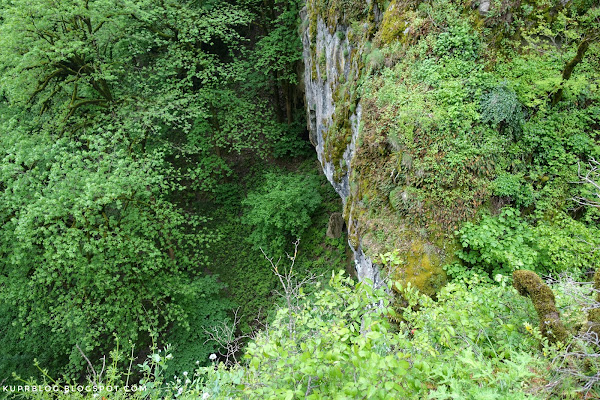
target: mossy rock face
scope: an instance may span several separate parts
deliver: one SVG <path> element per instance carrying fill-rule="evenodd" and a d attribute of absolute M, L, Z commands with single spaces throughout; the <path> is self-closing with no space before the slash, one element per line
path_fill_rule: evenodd
<path fill-rule="evenodd" d="M 412 242 L 410 246 L 410 250 L 406 253 L 406 263 L 403 269 L 399 272 L 398 277 L 404 282 L 410 282 L 412 286 L 417 288 L 423 293 L 432 296 L 446 283 L 447 279 L 446 274 L 442 267 L 442 261 L 440 257 L 440 250 L 432 244 L 417 239 Z"/>
<path fill-rule="evenodd" d="M 395 40 L 401 40 L 407 32 L 407 22 L 404 17 L 405 7 L 401 1 L 393 0 L 389 5 L 385 11 L 381 25 L 377 33 L 377 39 L 380 44 L 388 44 Z"/>
<path fill-rule="evenodd" d="M 368 7 L 364 0 L 310 0 L 306 1 L 309 18 L 309 32 L 314 40 L 316 33 L 316 22 L 319 17 L 326 22 L 330 33 L 335 33 L 339 25 L 347 26 L 356 21 L 366 20 L 371 12 L 373 6 Z"/>
<path fill-rule="evenodd" d="M 376 0 L 367 2 L 356 0 L 306 0 L 311 37 L 315 40 L 316 24 L 329 31 L 331 42 L 345 41 L 336 54 L 327 60 L 328 76 L 318 69 L 320 58 L 315 49 L 311 54 L 317 62 L 306 72 L 325 80 L 326 91 L 333 104 L 322 124 L 322 157 L 334 184 L 344 181 L 344 214 L 350 243 L 372 259 L 382 253 L 397 250 L 404 263 L 391 273 L 391 278 L 412 284 L 425 293 L 432 294 L 447 280 L 442 266 L 454 261 L 454 252 L 459 247 L 454 234 L 468 221 L 475 221 L 481 213 L 498 211 L 494 199 L 494 184 L 501 173 L 519 171 L 531 162 L 525 159 L 512 160 L 512 143 L 518 139 L 504 134 L 501 126 L 493 126 L 482 119 L 482 96 L 504 79 L 503 67 L 496 70 L 496 64 L 506 60 L 505 49 L 513 56 L 514 47 L 522 42 L 520 35 L 538 24 L 548 24 L 561 6 L 560 0 L 493 1 L 478 9 L 482 2 L 470 0 L 443 2 L 427 2 L 412 0 Z M 544 307 L 541 299 L 540 312 L 553 313 Z M 525 84 L 508 74 L 519 86 Z"/>
<path fill-rule="evenodd" d="M 518 292 L 522 295 L 530 298 L 539 317 L 539 324 L 540 330 L 543 336 L 553 343 L 559 341 L 564 342 L 568 336 L 566 329 L 560 319 L 560 315 L 556 307 L 554 295 L 552 291 L 535 272 L 526 270 L 518 270 L 513 273 L 513 285 Z"/>

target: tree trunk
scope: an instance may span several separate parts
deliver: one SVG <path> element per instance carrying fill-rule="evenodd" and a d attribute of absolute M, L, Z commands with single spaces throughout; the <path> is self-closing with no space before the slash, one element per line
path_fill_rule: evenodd
<path fill-rule="evenodd" d="M 565 67 L 562 74 L 562 80 L 560 88 L 555 93 L 552 99 L 552 105 L 556 104 L 562 99 L 563 95 L 563 90 L 562 86 L 570 77 L 574 69 L 582 60 L 585 54 L 589 47 L 589 42 L 586 38 L 579 45 L 575 56 Z"/>

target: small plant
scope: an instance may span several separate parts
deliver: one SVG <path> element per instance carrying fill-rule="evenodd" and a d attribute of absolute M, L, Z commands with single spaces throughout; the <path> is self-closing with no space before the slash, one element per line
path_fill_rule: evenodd
<path fill-rule="evenodd" d="M 510 275 L 517 269 L 526 269 L 543 273 L 556 273 L 569 272 L 574 273 L 590 268 L 597 268 L 600 262 L 595 255 L 595 248 L 599 245 L 598 230 L 573 219 L 563 213 L 559 213 L 538 222 L 535 226 L 519 215 L 519 211 L 506 206 L 498 216 L 483 216 L 478 223 L 467 222 L 457 234 L 463 248 L 455 253 L 463 263 L 463 269 L 485 272 L 491 277 L 497 274 Z M 448 267 L 448 273 L 455 278 L 462 271 L 459 263 Z"/>
<path fill-rule="evenodd" d="M 509 197 L 517 207 L 527 207 L 533 204 L 534 200 L 534 191 L 532 185 L 526 182 L 522 176 L 506 173 L 501 173 L 492 184 L 492 188 L 494 195 L 501 197 Z"/>
<path fill-rule="evenodd" d="M 538 267 L 539 252 L 535 244 L 535 239 L 531 227 L 519 216 L 518 211 L 511 208 L 504 208 L 499 216 L 484 216 L 478 224 L 468 222 L 458 233 L 463 249 L 456 253 L 460 259 L 470 267 L 481 268 L 492 277 L 497 274 L 510 275 L 513 271 L 524 268 L 534 270 Z"/>
<path fill-rule="evenodd" d="M 365 62 L 369 67 L 372 70 L 378 70 L 383 64 L 385 60 L 385 56 L 381 50 L 375 47 L 373 47 L 370 53 L 366 56 L 365 61 Z"/>
<path fill-rule="evenodd" d="M 502 132 L 515 137 L 521 133 L 524 120 L 524 116 L 523 107 L 519 101 L 514 91 L 504 85 L 495 88 L 481 97 L 482 122 L 486 123 L 490 123 Z"/>

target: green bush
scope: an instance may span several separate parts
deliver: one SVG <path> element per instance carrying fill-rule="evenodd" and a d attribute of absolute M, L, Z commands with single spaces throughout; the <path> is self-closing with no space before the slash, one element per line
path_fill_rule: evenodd
<path fill-rule="evenodd" d="M 169 365 L 169 373 L 179 375 L 188 369 L 198 361 L 203 366 L 208 363 L 209 355 L 218 351 L 217 344 L 209 340 L 208 330 L 223 323 L 230 324 L 230 319 L 228 313 L 233 307 L 231 299 L 220 297 L 222 285 L 212 281 L 200 280 L 188 285 L 188 295 L 178 302 L 187 316 L 186 323 L 175 325 L 165 337 L 165 342 L 172 345 L 173 360 Z"/>
<path fill-rule="evenodd" d="M 298 306 L 280 309 L 268 330 L 259 334 L 254 342 L 250 343 L 246 351 L 245 364 L 228 369 L 221 366 L 216 370 L 212 368 L 199 369 L 204 384 L 201 390 L 212 398 L 285 399 L 301 398 L 316 399 L 359 398 L 384 399 L 406 397 L 411 391 L 420 390 L 421 384 L 412 377 L 408 355 L 398 350 L 399 337 L 394 334 L 385 316 L 391 310 L 388 299 L 383 290 L 373 290 L 368 283 L 356 283 L 341 273 L 333 274 L 329 286 L 308 297 L 300 293 Z"/>
<path fill-rule="evenodd" d="M 500 197 L 508 197 L 514 202 L 516 206 L 523 207 L 528 207 L 534 202 L 534 193 L 532 185 L 526 182 L 522 176 L 502 172 L 499 174 L 495 181 L 493 181 L 492 186 L 493 194 Z"/>
<path fill-rule="evenodd" d="M 528 300 L 520 297 L 508 282 L 508 277 L 499 277 L 498 283 L 484 283 L 478 275 L 467 280 L 452 282 L 439 291 L 436 302 L 411 287 L 397 287 L 408 306 L 403 309 L 400 328 L 413 359 L 413 373 L 419 379 L 428 383 L 428 393 L 413 393 L 411 398 L 448 399 L 452 398 L 471 399 L 517 399 L 536 398 L 527 387 L 536 383 L 532 378 L 543 374 L 543 367 L 547 364 L 537 346 L 537 339 L 530 335 L 524 323 L 534 317 L 535 312 Z"/>
<path fill-rule="evenodd" d="M 291 240 L 301 237 L 302 233 L 310 226 L 312 215 L 321 203 L 321 196 L 319 192 L 319 178 L 314 175 L 297 175 L 293 174 L 268 172 L 264 176 L 265 183 L 258 189 L 249 193 L 247 198 L 241 203 L 248 209 L 242 220 L 246 224 L 251 225 L 253 229 L 248 238 L 256 249 L 261 248 L 269 255 L 281 255 Z"/>
<path fill-rule="evenodd" d="M 542 216 L 535 227 L 520 216 L 517 210 L 505 207 L 498 216 L 485 216 L 477 223 L 467 222 L 457 234 L 463 248 L 456 253 L 463 265 L 456 263 L 446 268 L 449 275 L 456 277 L 473 272 L 481 272 L 493 278 L 496 274 L 509 275 L 517 269 L 526 269 L 542 273 L 557 273 L 566 272 L 577 273 L 587 269 L 600 267 L 600 263 L 595 256 L 595 250 L 600 244 L 598 229 L 579 222 L 562 213 L 551 216 Z"/>
<path fill-rule="evenodd" d="M 523 108 L 514 91 L 503 85 L 495 88 L 491 91 L 483 95 L 481 99 L 482 121 L 486 123 L 490 123 L 502 132 L 515 136 L 521 133 L 524 120 Z"/>
<path fill-rule="evenodd" d="M 107 353 L 113 334 L 139 345 L 148 344 L 148 331 L 164 333 L 171 324 L 185 324 L 187 316 L 178 300 L 191 296 L 200 299 L 205 288 L 218 291 L 221 286 L 214 278 L 197 274 L 197 266 L 207 261 L 202 251 L 215 237 L 203 229 L 204 218 L 185 213 L 168 200 L 163 177 L 164 165 L 156 154 L 132 157 L 112 144 L 126 139 L 113 132 L 109 134 L 91 134 L 81 138 L 85 146 L 69 138 L 57 139 L 47 135 L 0 135 L 0 179 L 8 190 L 0 191 L 0 215 L 4 222 L 0 227 L 0 309 L 9 309 L 12 323 L 5 332 L 27 339 L 11 345 L 11 355 L 23 354 L 22 367 L 33 363 L 33 356 L 47 363 L 43 367 L 77 376 L 85 367 L 77 344 L 93 359 Z M 11 367 L 0 363 L 0 371 Z M 203 282 L 197 285 L 188 285 L 192 281 Z"/>
<path fill-rule="evenodd" d="M 468 266 L 476 270 L 483 271 L 491 276 L 498 274 L 507 275 L 518 269 L 524 269 L 535 270 L 538 265 L 539 254 L 533 231 L 530 226 L 521 218 L 516 210 L 511 208 L 506 208 L 497 216 L 484 216 L 478 224 L 467 222 L 458 233 L 462 249 L 457 252 L 458 257 Z M 452 271 L 448 271 L 451 276 Z"/>
<path fill-rule="evenodd" d="M 472 31 L 471 27 L 462 20 L 461 23 L 451 26 L 447 32 L 439 33 L 433 47 L 434 54 L 440 57 L 457 57 L 466 60 L 472 60 L 477 58 L 481 47 L 480 39 L 478 34 Z"/>

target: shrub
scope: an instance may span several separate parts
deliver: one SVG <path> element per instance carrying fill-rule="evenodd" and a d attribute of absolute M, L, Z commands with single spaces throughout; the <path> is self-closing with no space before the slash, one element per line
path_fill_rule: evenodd
<path fill-rule="evenodd" d="M 484 216 L 478 224 L 468 222 L 458 233 L 461 244 L 463 248 L 457 252 L 457 256 L 469 267 L 484 271 L 491 276 L 498 274 L 507 275 L 518 269 L 526 269 L 535 270 L 538 265 L 539 254 L 532 228 L 519 216 L 517 211 L 511 208 L 506 208 L 497 216 Z M 451 276 L 457 272 L 448 271 Z"/>
<path fill-rule="evenodd" d="M 481 97 L 482 122 L 489 123 L 499 128 L 501 132 L 516 136 L 521 133 L 524 120 L 523 108 L 517 97 L 516 93 L 511 89 L 503 85 L 495 88 Z"/>
<path fill-rule="evenodd" d="M 529 335 L 523 322 L 535 316 L 533 308 L 526 299 L 520 297 L 510 285 L 506 276 L 500 277 L 493 283 L 484 283 L 478 275 L 467 280 L 451 282 L 438 292 L 437 301 L 419 293 L 413 287 L 398 287 L 408 305 L 402 312 L 401 334 L 406 338 L 406 345 L 413 358 L 413 373 L 422 381 L 427 382 L 427 393 L 414 393 L 412 398 L 447 399 L 451 398 L 472 399 L 515 399 L 536 398 L 527 387 L 540 378 L 530 379 L 541 373 L 541 367 L 546 363 L 536 345 L 536 339 Z"/>
<path fill-rule="evenodd" d="M 463 262 L 463 266 L 456 264 L 447 267 L 448 274 L 455 278 L 465 273 L 465 269 L 482 272 L 492 277 L 498 274 L 509 275 L 518 269 L 526 269 L 542 273 L 557 273 L 566 272 L 577 273 L 589 268 L 598 268 L 600 263 L 595 256 L 595 250 L 599 245 L 598 232 L 596 228 L 587 226 L 562 213 L 551 216 L 542 216 L 536 226 L 529 223 L 514 209 L 505 207 L 498 216 L 485 216 L 477 223 L 469 222 L 457 233 L 463 248 L 456 253 Z"/>
<path fill-rule="evenodd" d="M 506 173 L 501 173 L 492 184 L 493 195 L 503 197 L 508 197 L 519 207 L 528 207 L 534 202 L 534 193 L 532 185 L 525 182 L 523 176 Z"/>
<path fill-rule="evenodd" d="M 264 175 L 265 182 L 258 190 L 252 191 L 242 203 L 248 209 L 243 218 L 243 222 L 254 227 L 248 239 L 256 249 L 261 248 L 270 255 L 282 254 L 285 244 L 295 238 L 299 238 L 310 225 L 312 215 L 321 203 L 321 196 L 318 191 L 319 183 L 318 177 L 314 175 L 300 175 L 269 172 Z"/>
<path fill-rule="evenodd" d="M 472 31 L 468 24 L 462 23 L 450 27 L 448 31 L 439 34 L 433 48 L 434 54 L 440 57 L 459 57 L 465 60 L 472 60 L 477 58 L 481 47 L 480 39 L 477 33 Z"/>

